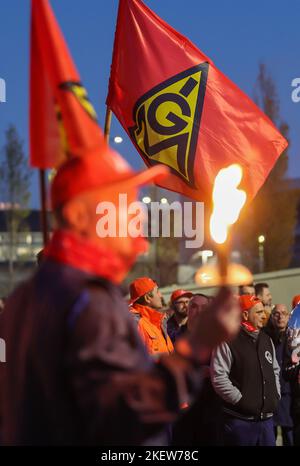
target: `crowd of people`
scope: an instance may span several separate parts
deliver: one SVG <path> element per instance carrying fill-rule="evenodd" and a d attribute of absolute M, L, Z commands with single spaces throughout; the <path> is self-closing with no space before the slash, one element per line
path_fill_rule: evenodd
<path fill-rule="evenodd" d="M 130 285 L 130 303 L 126 302 L 120 286 L 139 253 L 145 250 L 145 239 L 126 236 L 97 236 L 96 228 L 98 199 L 114 202 L 118 219 L 122 218 L 118 201 L 119 193 L 125 193 L 130 201 L 136 200 L 138 186 L 164 175 L 159 165 L 139 174 L 130 171 L 106 146 L 83 157 L 73 157 L 60 167 L 51 185 L 51 200 L 55 221 L 55 228 L 50 241 L 40 255 L 36 273 L 17 288 L 7 300 L 0 316 L 0 337 L 6 341 L 6 362 L 0 365 L 0 444 L 6 445 L 274 445 L 277 426 L 281 427 L 284 445 L 299 445 L 299 359 L 291 358 L 288 352 L 286 333 L 289 311 L 287 306 L 280 303 L 273 305 L 268 284 L 259 284 L 239 287 L 239 298 L 228 287 L 221 287 L 216 296 L 212 297 L 179 289 L 172 292 L 169 308 L 164 307 L 158 284 L 149 277 L 136 278 Z"/>
<path fill-rule="evenodd" d="M 250 445 L 274 446 L 276 441 L 280 426 L 283 446 L 300 445 L 299 426 L 299 363 L 293 363 L 290 359 L 290 352 L 287 342 L 287 326 L 291 310 L 300 302 L 300 296 L 294 296 L 290 309 L 284 304 L 273 304 L 271 292 L 267 283 L 259 283 L 239 287 L 237 299 L 241 314 L 241 327 L 237 336 L 229 343 L 225 342 L 215 348 L 204 366 L 208 368 L 209 387 L 205 389 L 211 391 L 208 410 L 207 398 L 198 406 L 198 410 L 206 411 L 207 419 L 199 414 L 188 427 L 185 422 L 184 434 L 176 425 L 174 432 L 175 445 L 185 443 L 192 445 L 196 438 L 199 445 Z M 170 338 L 175 348 L 176 341 L 192 327 L 194 318 L 212 303 L 214 298 L 199 293 L 195 294 L 182 289 L 173 290 L 168 309 L 163 309 L 162 297 L 156 283 L 147 277 L 135 279 L 130 286 L 131 301 L 129 307 L 137 322 L 143 321 L 142 327 L 138 323 L 138 329 L 149 353 L 157 358 L 161 352 L 169 353 L 174 350 L 170 346 Z M 146 303 L 148 311 L 145 313 Z"/>

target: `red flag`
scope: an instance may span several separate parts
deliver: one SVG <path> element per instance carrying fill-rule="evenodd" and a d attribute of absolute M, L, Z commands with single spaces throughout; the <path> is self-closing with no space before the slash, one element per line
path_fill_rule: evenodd
<path fill-rule="evenodd" d="M 198 49 L 187 39 L 172 28 L 139 0 L 120 0 L 108 97 L 107 102 L 131 138 L 135 146 L 148 166 L 163 163 L 171 168 L 171 174 L 159 185 L 199 200 L 211 194 L 212 183 L 220 169 L 234 163 L 239 163 L 245 172 L 242 185 L 247 192 L 249 199 L 253 198 L 265 180 L 280 154 L 287 146 L 287 142 L 264 114 L 241 90 L 217 69 L 211 60 Z"/>
<path fill-rule="evenodd" d="M 80 79 L 52 10 L 47 0 L 32 0 L 31 47 L 30 92 L 30 162 L 32 166 L 44 169 L 56 167 L 66 159 L 67 155 L 80 153 L 99 144 L 103 139 L 102 133 L 98 125 L 95 111 L 88 98 L 86 90 L 81 84 Z"/>

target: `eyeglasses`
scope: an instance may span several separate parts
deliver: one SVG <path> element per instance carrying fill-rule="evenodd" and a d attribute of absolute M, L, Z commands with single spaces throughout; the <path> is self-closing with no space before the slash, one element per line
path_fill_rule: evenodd
<path fill-rule="evenodd" d="M 275 317 L 278 318 L 282 316 L 283 317 L 287 317 L 289 314 L 286 312 L 281 313 L 277 312 L 276 312 L 272 314 L 274 318 Z"/>

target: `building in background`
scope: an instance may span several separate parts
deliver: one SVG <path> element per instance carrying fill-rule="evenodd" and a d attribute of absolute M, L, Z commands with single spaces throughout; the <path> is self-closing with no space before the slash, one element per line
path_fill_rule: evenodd
<path fill-rule="evenodd" d="M 140 257 L 124 283 L 124 290 L 126 290 L 127 284 L 138 276 L 150 276 L 163 286 L 171 286 L 177 284 L 190 284 L 194 282 L 194 276 L 198 268 L 205 263 L 213 263 L 217 260 L 213 243 L 206 232 L 203 246 L 199 249 L 186 249 L 185 244 L 186 238 L 149 238 L 150 247 L 148 252 Z M 16 283 L 24 279 L 36 266 L 36 255 L 43 247 L 43 238 L 40 225 L 40 210 L 32 210 L 21 227 L 16 240 L 14 261 L 16 278 Z M 8 261 L 9 235 L 7 231 L 6 214 L 9 206 L 0 202 L 0 297 L 8 295 Z M 175 193 L 156 187 L 152 187 L 147 190 L 143 188 L 140 198 L 150 210 L 150 202 L 155 201 L 164 204 L 170 204 L 175 201 L 183 202 L 192 201 L 188 198 L 184 198 Z M 299 203 L 292 258 L 289 268 L 300 267 L 300 203 Z M 296 191 L 300 192 L 300 178 L 286 180 L 285 184 L 281 186 L 281 190 L 287 190 L 292 193 Z M 241 254 L 238 247 L 238 241 L 234 241 L 230 260 L 241 262 Z M 259 254 L 259 244 L 257 250 L 257 263 L 260 259 Z"/>
<path fill-rule="evenodd" d="M 299 267 L 300 265 L 300 203 L 299 201 L 297 212 L 297 221 L 295 231 L 292 259 L 291 262 L 290 267 Z M 300 178 L 296 178 L 292 179 L 288 179 L 282 189 L 288 190 L 291 194 L 296 192 L 300 193 Z"/>
<path fill-rule="evenodd" d="M 26 221 L 22 222 L 17 233 L 13 250 L 14 276 L 14 285 L 25 279 L 28 275 L 36 266 L 36 255 L 43 247 L 43 239 L 40 224 L 40 210 L 32 210 L 26 218 Z M 7 296 L 10 291 L 9 262 L 9 257 L 11 249 L 11 236 L 8 231 L 7 226 L 7 215 L 9 211 L 8 206 L 0 203 L 0 296 Z"/>
<path fill-rule="evenodd" d="M 157 239 L 150 239 L 150 252 L 146 255 L 141 257 L 138 263 L 138 269 L 144 271 L 147 275 L 147 270 L 153 273 L 151 275 L 165 286 L 167 281 L 159 279 L 164 274 L 162 270 L 174 269 L 168 275 L 172 280 L 167 279 L 168 286 L 175 283 L 174 277 L 177 277 L 176 283 L 181 284 L 188 284 L 193 282 L 195 273 L 199 267 L 206 263 L 214 263 L 217 258 L 214 247 L 214 243 L 211 240 L 208 232 L 206 231 L 203 245 L 200 249 L 189 249 L 185 247 L 185 238 L 179 239 L 177 255 L 173 252 L 173 262 L 170 253 L 167 259 L 170 264 L 163 268 L 167 255 L 163 253 L 158 245 Z M 143 196 L 146 199 L 148 207 L 152 200 L 160 201 L 163 197 L 170 203 L 175 200 L 181 202 L 195 202 L 190 199 L 159 188 L 150 188 L 149 192 L 144 191 Z M 299 202 L 297 214 L 297 219 L 294 237 L 294 242 L 291 246 L 291 260 L 288 268 L 300 267 L 300 202 Z M 258 235 L 257 240 L 256 257 L 253 257 L 254 268 L 253 273 L 264 273 L 264 249 L 268 240 L 267 236 Z M 298 198 L 300 191 L 300 178 L 288 179 L 278 189 L 289 193 L 292 196 L 298 193 Z M 242 262 L 242 252 L 239 246 L 239 239 L 237 236 L 232 243 L 231 260 L 238 263 Z M 165 243 L 166 248 L 174 249 L 171 241 Z M 133 272 L 133 278 L 135 278 L 135 269 Z M 207 216 L 208 212 L 205 212 L 207 224 Z M 286 240 L 283 236 L 282 241 Z"/>

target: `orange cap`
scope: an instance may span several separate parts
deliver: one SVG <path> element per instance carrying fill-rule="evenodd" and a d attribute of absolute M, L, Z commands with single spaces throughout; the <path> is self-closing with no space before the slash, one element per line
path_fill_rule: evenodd
<path fill-rule="evenodd" d="M 256 305 L 256 304 L 261 303 L 261 300 L 255 296 L 253 295 L 243 295 L 239 297 L 239 301 L 240 307 L 242 311 L 246 311 L 250 309 Z"/>
<path fill-rule="evenodd" d="M 171 301 L 171 303 L 173 303 L 178 299 L 183 296 L 190 298 L 194 295 L 192 294 L 194 293 L 180 289 L 178 289 L 173 292 L 170 299 Z"/>
<path fill-rule="evenodd" d="M 129 288 L 130 292 L 130 296 L 131 298 L 130 303 L 132 304 L 141 297 L 145 295 L 147 293 L 153 290 L 157 285 L 157 283 L 150 278 L 146 277 L 140 277 L 135 280 L 131 283 Z"/>
<path fill-rule="evenodd" d="M 298 303 L 299 305 L 300 301 L 300 295 L 296 295 L 293 297 L 292 304 L 292 308 L 296 307 Z"/>
<path fill-rule="evenodd" d="M 134 172 L 124 159 L 120 155 L 114 151 L 104 142 L 102 146 L 88 151 L 73 157 L 66 161 L 59 169 L 53 180 L 51 187 L 51 202 L 54 209 L 80 194 L 84 192 L 101 188 L 105 186 L 124 181 L 128 182 L 128 187 L 133 187 L 145 184 L 151 181 L 156 181 L 161 178 L 165 177 L 168 173 L 168 168 L 161 164 L 159 164 L 140 172 Z"/>

